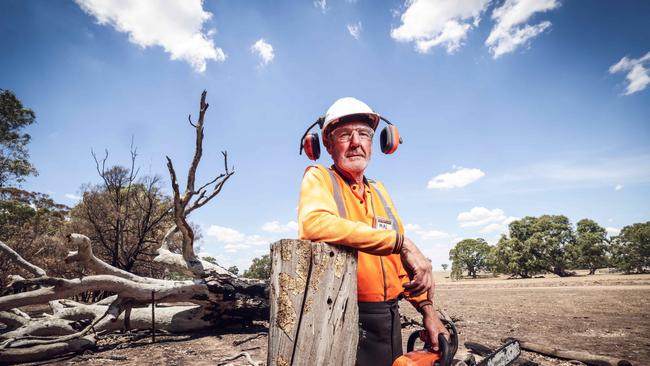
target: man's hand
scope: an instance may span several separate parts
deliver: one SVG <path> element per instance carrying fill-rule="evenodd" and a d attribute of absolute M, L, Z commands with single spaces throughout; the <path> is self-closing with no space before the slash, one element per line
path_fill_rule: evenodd
<path fill-rule="evenodd" d="M 440 333 L 444 334 L 445 338 L 450 342 L 450 335 L 447 329 L 441 321 L 433 309 L 433 305 L 425 305 L 422 309 L 423 319 L 423 323 L 425 330 L 421 336 L 422 341 L 432 345 L 434 351 L 439 351 L 438 338 L 438 334 Z"/>
<path fill-rule="evenodd" d="M 404 284 L 404 288 L 409 292 L 411 296 L 417 296 L 431 289 L 433 284 L 432 273 L 432 267 L 430 262 L 410 239 L 405 238 L 400 253 L 402 262 L 411 279 L 408 283 Z"/>

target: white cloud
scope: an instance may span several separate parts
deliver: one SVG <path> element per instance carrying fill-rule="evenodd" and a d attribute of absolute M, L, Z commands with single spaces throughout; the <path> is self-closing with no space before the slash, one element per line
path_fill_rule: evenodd
<path fill-rule="evenodd" d="M 486 175 L 479 169 L 471 169 L 459 167 L 453 172 L 441 174 L 431 179 L 428 183 L 427 188 L 430 189 L 446 189 L 463 187 L 472 183 Z"/>
<path fill-rule="evenodd" d="M 258 55 L 260 58 L 260 66 L 264 66 L 273 61 L 274 57 L 274 51 L 272 45 L 268 43 L 262 38 L 254 43 L 251 47 L 251 52 Z"/>
<path fill-rule="evenodd" d="M 222 49 L 215 46 L 211 37 L 215 34 L 213 30 L 206 33 L 202 31 L 203 23 L 211 18 L 212 14 L 203 10 L 202 6 L 203 0 L 149 0 L 145 1 L 131 0 L 114 1 L 100 0 L 75 0 L 84 12 L 95 17 L 100 25 L 110 25 L 118 31 L 128 33 L 129 41 L 144 48 L 152 46 L 162 46 L 172 60 L 183 60 L 190 64 L 196 72 L 205 72 L 207 60 L 224 61 L 226 57 Z"/>
<path fill-rule="evenodd" d="M 459 49 L 470 30 L 478 26 L 482 12 L 487 8 L 490 0 L 466 0 L 462 1 L 452 0 L 406 0 L 407 8 L 401 16 L 402 25 L 391 30 L 391 37 L 397 41 L 406 42 L 415 42 L 416 50 L 422 53 L 426 53 L 436 46 L 444 46 L 449 54 L 453 53 Z"/>
<path fill-rule="evenodd" d="M 290 221 L 286 224 L 280 224 L 279 221 L 274 221 L 270 222 L 262 224 L 261 230 L 268 232 L 277 233 L 298 232 L 298 223 L 294 221 Z"/>
<path fill-rule="evenodd" d="M 495 59 L 504 54 L 512 52 L 517 48 L 525 44 L 531 39 L 537 36 L 551 26 L 551 22 L 547 21 L 543 21 L 534 25 L 525 24 L 535 13 L 544 12 L 554 9 L 560 6 L 559 0 L 506 0 L 501 7 L 494 9 L 491 17 L 496 23 L 485 42 L 489 49 Z"/>
<path fill-rule="evenodd" d="M 504 227 L 504 225 L 500 223 L 494 223 L 490 224 L 478 231 L 481 233 L 485 233 L 498 232 L 503 231 Z"/>
<path fill-rule="evenodd" d="M 510 216 L 499 222 L 489 224 L 478 231 L 484 234 L 496 232 L 498 234 L 502 234 L 507 233 L 509 228 L 508 225 L 513 221 L 517 220 L 518 218 Z"/>
<path fill-rule="evenodd" d="M 453 237 L 453 235 L 447 233 L 442 231 L 436 230 L 426 230 L 422 228 L 419 224 L 409 224 L 404 225 L 405 232 L 407 236 L 417 235 L 420 239 L 425 240 L 432 240 L 434 241 L 443 239 L 447 239 Z"/>
<path fill-rule="evenodd" d="M 315 0 L 313 3 L 315 7 L 319 9 L 321 12 L 325 13 L 327 10 L 327 0 Z"/>
<path fill-rule="evenodd" d="M 468 227 L 481 226 L 489 224 L 495 222 L 501 222 L 506 219 L 506 217 L 503 210 L 498 208 L 491 210 L 484 207 L 474 207 L 470 211 L 458 213 L 457 219 L 461 227 Z"/>
<path fill-rule="evenodd" d="M 82 197 L 71 193 L 67 193 L 66 195 L 65 193 L 65 198 L 67 198 L 71 200 L 78 201 L 82 199 Z"/>
<path fill-rule="evenodd" d="M 352 37 L 356 39 L 357 41 L 360 37 L 360 36 L 362 29 L 362 24 L 360 21 L 354 24 L 348 24 L 347 27 L 348 31 Z"/>
<path fill-rule="evenodd" d="M 606 227 L 606 231 L 607 233 L 610 237 L 619 235 L 621 230 L 617 228 L 613 227 Z"/>
<path fill-rule="evenodd" d="M 235 243 L 251 245 L 259 245 L 266 244 L 270 241 L 258 235 L 247 235 L 236 230 L 231 228 L 215 225 L 211 225 L 207 231 L 207 235 L 210 236 L 215 237 L 218 242 L 227 243 Z"/>
<path fill-rule="evenodd" d="M 225 242 L 234 242 L 243 240 L 245 237 L 245 235 L 234 229 L 229 228 L 216 225 L 211 225 L 207 231 L 207 236 L 214 236 L 218 241 Z"/>
<path fill-rule="evenodd" d="M 420 225 L 416 224 L 409 224 L 411 223 L 404 225 L 404 230 L 407 232 L 414 232 L 418 231 L 422 229 Z"/>
<path fill-rule="evenodd" d="M 487 234 L 489 233 L 504 234 L 508 232 L 508 225 L 519 218 L 512 216 L 505 216 L 503 209 L 496 208 L 491 210 L 484 207 L 474 207 L 469 211 L 461 212 L 457 217 L 460 227 L 482 227 L 478 233 Z"/>
<path fill-rule="evenodd" d="M 421 230 L 416 233 L 424 240 L 436 240 L 445 239 L 451 237 L 451 235 L 447 233 L 441 231 L 435 230 Z"/>
<path fill-rule="evenodd" d="M 623 185 L 619 184 L 617 185 L 616 185 L 614 189 L 616 190 L 614 191 L 618 191 L 622 189 L 623 187 Z"/>
<path fill-rule="evenodd" d="M 650 71 L 645 67 L 650 61 L 650 51 L 642 57 L 638 59 L 631 59 L 624 57 L 617 63 L 611 66 L 609 69 L 610 74 L 621 72 L 627 72 L 626 78 L 628 83 L 625 94 L 626 96 L 645 89 L 648 84 L 650 84 Z"/>

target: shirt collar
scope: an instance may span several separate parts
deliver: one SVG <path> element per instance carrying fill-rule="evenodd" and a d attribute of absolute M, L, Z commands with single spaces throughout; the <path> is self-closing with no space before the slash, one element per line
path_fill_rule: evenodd
<path fill-rule="evenodd" d="M 351 179 L 346 175 L 334 164 L 330 167 L 350 186 L 357 183 Z M 364 174 L 363 179 L 363 181 L 364 185 L 369 186 L 368 180 L 367 179 Z"/>

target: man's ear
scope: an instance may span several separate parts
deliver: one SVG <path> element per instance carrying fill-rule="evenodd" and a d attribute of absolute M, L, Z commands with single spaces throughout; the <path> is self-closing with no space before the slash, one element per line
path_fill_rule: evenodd
<path fill-rule="evenodd" d="M 331 155 L 332 153 L 330 149 L 331 149 L 331 142 L 329 134 L 325 135 L 323 140 L 323 144 L 325 147 L 328 153 Z"/>

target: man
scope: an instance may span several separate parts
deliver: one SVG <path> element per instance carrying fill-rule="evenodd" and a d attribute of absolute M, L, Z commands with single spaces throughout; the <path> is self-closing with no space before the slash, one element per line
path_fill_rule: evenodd
<path fill-rule="evenodd" d="M 387 192 L 382 184 L 368 180 L 364 175 L 372 154 L 372 139 L 380 117 L 364 103 L 353 98 L 343 98 L 336 101 L 327 111 L 322 126 L 322 140 L 334 163 L 330 169 L 320 166 L 310 166 L 305 172 L 301 186 L 299 210 L 299 238 L 349 246 L 358 250 L 357 284 L 359 307 L 360 334 L 357 364 L 374 366 L 391 365 L 394 359 L 402 354 L 401 330 L 397 301 L 404 295 L 421 312 L 426 331 L 425 339 L 437 349 L 437 333 L 449 334 L 433 309 L 433 282 L 430 264 L 413 242 L 404 236 L 403 225 Z"/>

